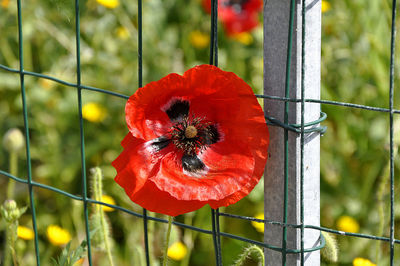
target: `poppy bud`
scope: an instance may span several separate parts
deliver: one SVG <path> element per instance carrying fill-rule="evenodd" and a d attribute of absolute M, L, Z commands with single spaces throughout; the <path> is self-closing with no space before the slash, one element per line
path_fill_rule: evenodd
<path fill-rule="evenodd" d="M 6 200 L 1 208 L 1 211 L 4 218 L 7 222 L 12 222 L 18 219 L 21 215 L 21 213 L 17 206 L 16 202 L 13 200 Z"/>
<path fill-rule="evenodd" d="M 24 137 L 22 133 L 19 129 L 15 128 L 11 128 L 13 129 L 8 130 L 4 136 L 3 139 L 3 144 L 6 149 L 10 152 L 16 152 L 22 148 L 24 144 Z"/>

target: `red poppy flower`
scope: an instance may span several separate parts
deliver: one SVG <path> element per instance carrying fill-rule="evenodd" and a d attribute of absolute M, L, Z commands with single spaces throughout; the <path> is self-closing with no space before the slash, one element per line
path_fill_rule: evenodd
<path fill-rule="evenodd" d="M 214 208 L 233 204 L 248 194 L 258 182 L 262 175 L 267 158 L 269 136 L 263 112 L 250 87 L 233 73 L 223 71 L 211 65 L 201 65 L 188 70 L 181 76 L 177 74 L 170 74 L 156 82 L 152 82 L 140 89 L 128 99 L 125 109 L 129 132 L 121 143 L 125 149 L 112 164 L 117 170 L 116 182 L 123 187 L 132 201 L 151 211 L 174 216 L 198 209 L 207 204 Z"/>
<path fill-rule="evenodd" d="M 221 20 L 228 35 L 234 35 L 236 34 L 250 31 L 259 25 L 258 17 L 258 13 L 262 10 L 263 5 L 262 0 L 218 0 L 218 16 L 220 20 Z M 203 5 L 205 9 L 208 13 L 211 13 L 211 0 L 203 0 Z"/>

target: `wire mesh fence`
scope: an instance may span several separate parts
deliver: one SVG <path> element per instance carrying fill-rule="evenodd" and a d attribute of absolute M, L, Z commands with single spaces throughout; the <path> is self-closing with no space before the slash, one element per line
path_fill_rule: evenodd
<path fill-rule="evenodd" d="M 41 265 L 39 238 L 36 214 L 38 210 L 35 204 L 35 187 L 45 189 L 83 203 L 83 215 L 84 219 L 87 245 L 87 256 L 89 265 L 93 265 L 89 221 L 89 209 L 92 204 L 108 206 L 143 220 L 144 241 L 146 265 L 150 265 L 150 247 L 148 223 L 152 221 L 160 223 L 168 223 L 165 219 L 149 215 L 145 208 L 141 213 L 113 204 L 109 204 L 93 199 L 88 195 L 88 191 L 84 126 L 84 121 L 82 112 L 84 91 L 91 91 L 128 100 L 127 95 L 82 84 L 81 48 L 80 1 L 75 0 L 74 15 L 75 22 L 76 80 L 72 82 L 24 69 L 24 45 L 22 4 L 21 0 L 17 0 L 18 40 L 18 55 L 19 67 L 15 68 L 0 64 L 0 69 L 10 74 L 19 75 L 26 147 L 26 171 L 27 180 L 0 169 L 0 174 L 19 183 L 24 184 L 28 187 L 33 229 L 35 233 L 34 237 L 36 260 L 37 265 Z M 309 229 L 347 236 L 389 242 L 390 265 L 395 265 L 395 245 L 400 244 L 400 240 L 395 239 L 395 172 L 394 116 L 400 113 L 394 106 L 395 72 L 396 18 L 396 0 L 392 2 L 391 38 L 390 47 L 390 66 L 388 70 L 390 74 L 389 87 L 389 108 L 383 108 L 337 101 L 313 99 L 306 99 L 303 94 L 307 88 L 301 83 L 301 98 L 290 98 L 290 67 L 292 50 L 293 32 L 295 28 L 296 0 L 291 0 L 290 5 L 290 16 L 286 66 L 289 66 L 286 70 L 285 97 L 280 97 L 272 95 L 255 95 L 259 98 L 272 100 L 285 103 L 285 117 L 284 121 L 271 117 L 266 117 L 270 126 L 283 127 L 285 134 L 285 148 L 288 144 L 288 134 L 298 134 L 301 144 L 301 161 L 306 155 L 303 150 L 305 134 L 315 132 L 323 134 L 327 130 L 326 126 L 317 126 L 326 119 L 326 114 L 322 112 L 321 118 L 315 121 L 304 121 L 304 104 L 315 104 L 328 105 L 359 109 L 373 112 L 388 113 L 390 124 L 390 143 L 389 147 L 390 161 L 389 173 L 390 177 L 390 226 L 389 237 L 378 236 L 369 234 L 350 233 L 323 227 L 304 224 L 304 215 L 302 211 L 300 224 L 291 224 L 287 222 L 287 212 L 283 221 L 275 221 L 267 218 L 259 219 L 212 210 L 209 216 L 212 225 L 210 230 L 174 221 L 173 224 L 179 227 L 212 236 L 212 241 L 214 248 L 216 265 L 222 265 L 223 246 L 221 246 L 221 238 L 228 238 L 270 249 L 282 254 L 282 265 L 286 265 L 286 257 L 292 254 L 298 254 L 301 265 L 307 265 L 306 257 L 307 253 L 319 250 L 325 246 L 325 239 L 321 236 L 320 243 L 315 247 L 304 247 L 304 230 Z M 35 181 L 32 172 L 32 163 L 30 147 L 30 137 L 32 133 L 30 129 L 28 115 L 30 107 L 26 99 L 25 77 L 35 77 L 52 81 L 76 89 L 79 123 L 79 136 L 81 179 L 81 195 L 76 195 L 64 190 Z M 252 221 L 282 226 L 282 246 L 275 246 L 268 243 L 233 234 L 227 233 L 220 230 L 220 220 L 220 218 Z M 218 1 L 211 0 L 211 19 L 209 63 L 218 66 Z M 143 87 L 143 38 L 146 38 L 146 33 L 143 34 L 143 15 L 142 1 L 138 0 L 137 4 L 138 48 L 138 87 Z M 301 244 L 298 250 L 286 246 L 287 236 L 286 232 L 287 228 L 295 228 L 301 231 Z M 289 103 L 300 103 L 302 116 L 301 124 L 289 124 Z M 301 1 L 302 47 L 301 60 L 303 66 L 306 53 L 304 46 L 307 5 L 305 1 Z M 301 163 L 301 182 L 304 182 L 304 164 Z M 302 82 L 307 74 L 302 67 Z M 285 166 L 285 179 L 288 175 L 288 165 Z M 304 195 L 303 186 L 300 186 L 300 195 Z M 288 197 L 287 182 L 284 197 Z M 289 155 L 286 148 L 285 158 Z"/>

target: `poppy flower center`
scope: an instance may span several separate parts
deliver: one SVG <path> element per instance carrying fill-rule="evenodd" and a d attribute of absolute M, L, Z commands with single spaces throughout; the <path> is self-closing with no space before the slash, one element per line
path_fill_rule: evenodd
<path fill-rule="evenodd" d="M 173 99 L 162 109 L 169 118 L 173 125 L 169 129 L 167 134 L 159 137 L 151 141 L 151 145 L 155 152 L 158 152 L 172 144 L 182 153 L 181 161 L 183 170 L 191 174 L 199 174 L 207 168 L 198 155 L 206 150 L 209 146 L 222 140 L 222 133 L 216 124 L 206 120 L 206 117 L 197 117 L 189 112 L 191 105 L 190 101 L 183 99 Z"/>
<path fill-rule="evenodd" d="M 192 126 L 188 126 L 185 130 L 185 137 L 191 139 L 189 138 L 193 138 L 196 137 L 198 132 L 196 128 L 197 127 Z"/>
<path fill-rule="evenodd" d="M 217 130 L 215 126 L 209 124 L 209 122 L 205 122 L 204 119 L 192 117 L 184 116 L 182 120 L 176 122 L 171 129 L 170 133 L 172 141 L 178 149 L 183 151 L 187 155 L 194 155 L 199 153 L 206 149 L 210 144 L 215 143 L 219 139 L 219 135 Z"/>

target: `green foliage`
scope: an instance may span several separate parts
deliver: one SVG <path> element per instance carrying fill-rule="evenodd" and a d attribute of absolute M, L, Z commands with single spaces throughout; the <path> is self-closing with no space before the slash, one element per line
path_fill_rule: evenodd
<path fill-rule="evenodd" d="M 343 215 L 349 215 L 359 223 L 362 233 L 388 236 L 389 212 L 388 166 L 389 114 L 384 113 L 322 104 L 321 109 L 328 114 L 328 130 L 321 139 L 321 225 L 337 230 L 336 221 Z M 325 99 L 388 108 L 389 78 L 391 1 L 346 0 L 330 1 L 331 9 L 322 16 L 322 77 L 321 98 Z M 74 195 L 82 195 L 79 123 L 76 89 L 51 81 L 25 75 L 32 162 L 33 181 L 56 187 Z M 137 2 L 123 1 L 114 9 L 107 8 L 92 0 L 80 1 L 82 84 L 128 95 L 134 94 L 138 85 L 137 34 Z M 197 64 L 208 63 L 209 49 L 195 47 L 190 38 L 194 31 L 210 34 L 210 16 L 201 8 L 201 1 L 167 0 L 143 0 L 143 84 L 154 81 L 172 72 L 180 73 Z M 74 1 L 33 0 L 22 4 L 24 69 L 52 76 L 76 84 L 76 61 Z M 141 213 L 142 209 L 131 202 L 124 192 L 113 180 L 115 173 L 111 163 L 121 151 L 120 143 L 127 131 L 124 116 L 125 99 L 91 91 L 83 90 L 83 104 L 95 103 L 102 107 L 105 116 L 95 121 L 84 120 L 86 170 L 96 166 L 101 168 L 104 176 L 102 180 L 104 193 L 114 198 L 116 204 Z M 46 238 L 45 229 L 49 224 L 57 224 L 71 232 L 72 242 L 61 253 L 58 263 L 68 263 L 82 254 L 85 232 L 82 203 L 50 191 L 34 187 L 41 260 L 46 264 L 60 253 L 60 247 L 51 245 Z M 219 24 L 219 65 L 222 69 L 234 72 L 251 85 L 256 93 L 261 93 L 263 88 L 262 25 L 250 34 L 253 42 L 247 45 L 226 36 L 223 27 Z M 107 220 L 98 213 L 91 217 L 91 228 L 101 228 L 102 220 L 112 238 L 112 254 L 116 265 L 143 265 L 145 260 L 143 242 L 143 220 L 118 211 L 107 213 Z M 19 75 L 0 70 L 0 133 L 1 138 L 11 128 L 23 129 L 22 108 Z M 10 1 L 7 7 L 0 6 L 0 64 L 19 69 L 16 9 L 16 1 Z M 337 241 L 340 248 L 337 265 L 350 265 L 354 257 L 366 257 L 385 266 L 389 250 L 386 243 L 339 236 Z M 174 227 L 174 238 L 183 240 L 189 248 L 189 256 L 182 262 L 171 262 L 171 265 L 211 265 L 215 262 L 211 236 Z M 263 187 L 261 183 L 250 195 L 233 206 L 226 208 L 227 212 L 251 216 L 263 211 Z M 263 237 L 246 221 L 221 218 L 221 231 L 262 241 Z M 165 226 L 149 221 L 149 233 L 151 265 L 157 265 L 162 252 Z M 208 229 L 212 228 L 208 207 L 194 213 L 176 217 L 177 221 Z M 222 238 L 223 265 L 231 265 L 243 248 L 243 242 Z M 17 239 L 16 253 L 26 265 L 35 265 L 33 241 Z M 15 200 L 20 205 L 28 205 L 28 188 L 17 183 L 14 190 Z M 18 153 L 18 177 L 27 178 L 25 152 Z M 8 170 L 10 160 L 8 150 L 0 146 L 0 169 Z M 395 149 L 400 145 L 400 118 L 395 114 Z M 8 179 L 0 177 L 0 203 L 5 200 Z M 20 217 L 19 223 L 32 228 L 30 211 Z M 100 251 L 92 254 L 100 265 L 108 265 L 108 260 Z M 395 82 L 399 82 L 399 60 L 396 56 Z M 400 225 L 400 213 L 396 207 L 395 224 Z M 395 93 L 395 108 L 399 109 L 399 96 Z M 395 174 L 399 171 L 399 159 L 395 158 Z M 395 205 L 400 206 L 400 197 L 395 197 Z M 80 247 L 73 252 L 69 247 L 75 245 Z M 399 183 L 399 174 L 394 182 Z M 396 254 L 396 263 L 400 261 Z M 4 232 L 3 224 L 0 233 Z"/>
<path fill-rule="evenodd" d="M 52 264 L 55 266 L 74 266 L 75 263 L 82 258 L 85 254 L 87 243 L 85 239 L 75 250 L 70 250 L 71 244 L 71 242 L 68 243 L 61 253 L 57 260 L 53 258 L 51 258 Z"/>
<path fill-rule="evenodd" d="M 325 246 L 321 251 L 321 255 L 323 259 L 329 262 L 336 263 L 338 260 L 339 250 L 336 239 L 334 235 L 326 232 L 321 232 L 322 235 L 325 239 Z"/>
<path fill-rule="evenodd" d="M 321 105 L 322 110 L 328 114 L 328 131 L 321 139 L 321 198 L 322 202 L 321 217 L 321 225 L 337 229 L 336 222 L 341 215 L 348 215 L 359 221 L 361 233 L 389 237 L 389 170 L 389 114 L 387 113 L 325 105 Z M 321 98 L 325 99 L 385 108 L 389 108 L 389 85 L 391 0 L 369 2 L 361 0 L 350 1 L 330 1 L 332 9 L 322 16 L 322 77 Z M 388 257 L 387 245 L 373 241 L 366 241 L 355 238 L 338 237 L 338 244 L 340 248 L 338 263 L 351 263 L 355 257 L 364 257 L 379 264 L 386 265 L 382 259 Z M 395 60 L 395 83 L 399 84 L 399 61 Z M 394 116 L 394 135 L 398 136 L 399 116 Z M 399 108 L 399 96 L 395 95 L 395 108 Z M 399 161 L 395 160 L 395 173 L 399 171 Z M 400 146 L 400 141 L 395 141 L 395 150 Z M 400 219 L 399 213 L 396 212 L 396 225 Z M 395 201 L 396 206 L 400 203 L 400 199 L 396 196 Z M 395 174 L 395 182 L 399 182 L 399 175 Z M 396 42 L 397 51 L 400 43 Z M 399 18 L 395 25 L 399 26 Z M 396 238 L 400 237 L 396 232 Z"/>
<path fill-rule="evenodd" d="M 262 266 L 265 265 L 265 259 L 264 252 L 260 247 L 253 245 L 248 247 L 243 250 L 242 254 L 240 254 L 239 258 L 235 261 L 234 266 L 239 266 L 244 265 L 245 261 L 251 257 L 252 258 L 254 257 L 258 263 L 258 265 Z"/>
<path fill-rule="evenodd" d="M 114 266 L 111 249 L 110 230 L 111 227 L 104 212 L 102 205 L 95 205 L 89 221 L 91 232 L 96 232 L 91 235 L 92 245 L 94 247 L 105 252 L 109 260 L 109 265 Z M 102 201 L 102 180 L 103 178 L 101 170 L 98 166 L 94 168 L 90 169 L 91 175 L 91 187 L 94 199 L 98 201 Z"/>

